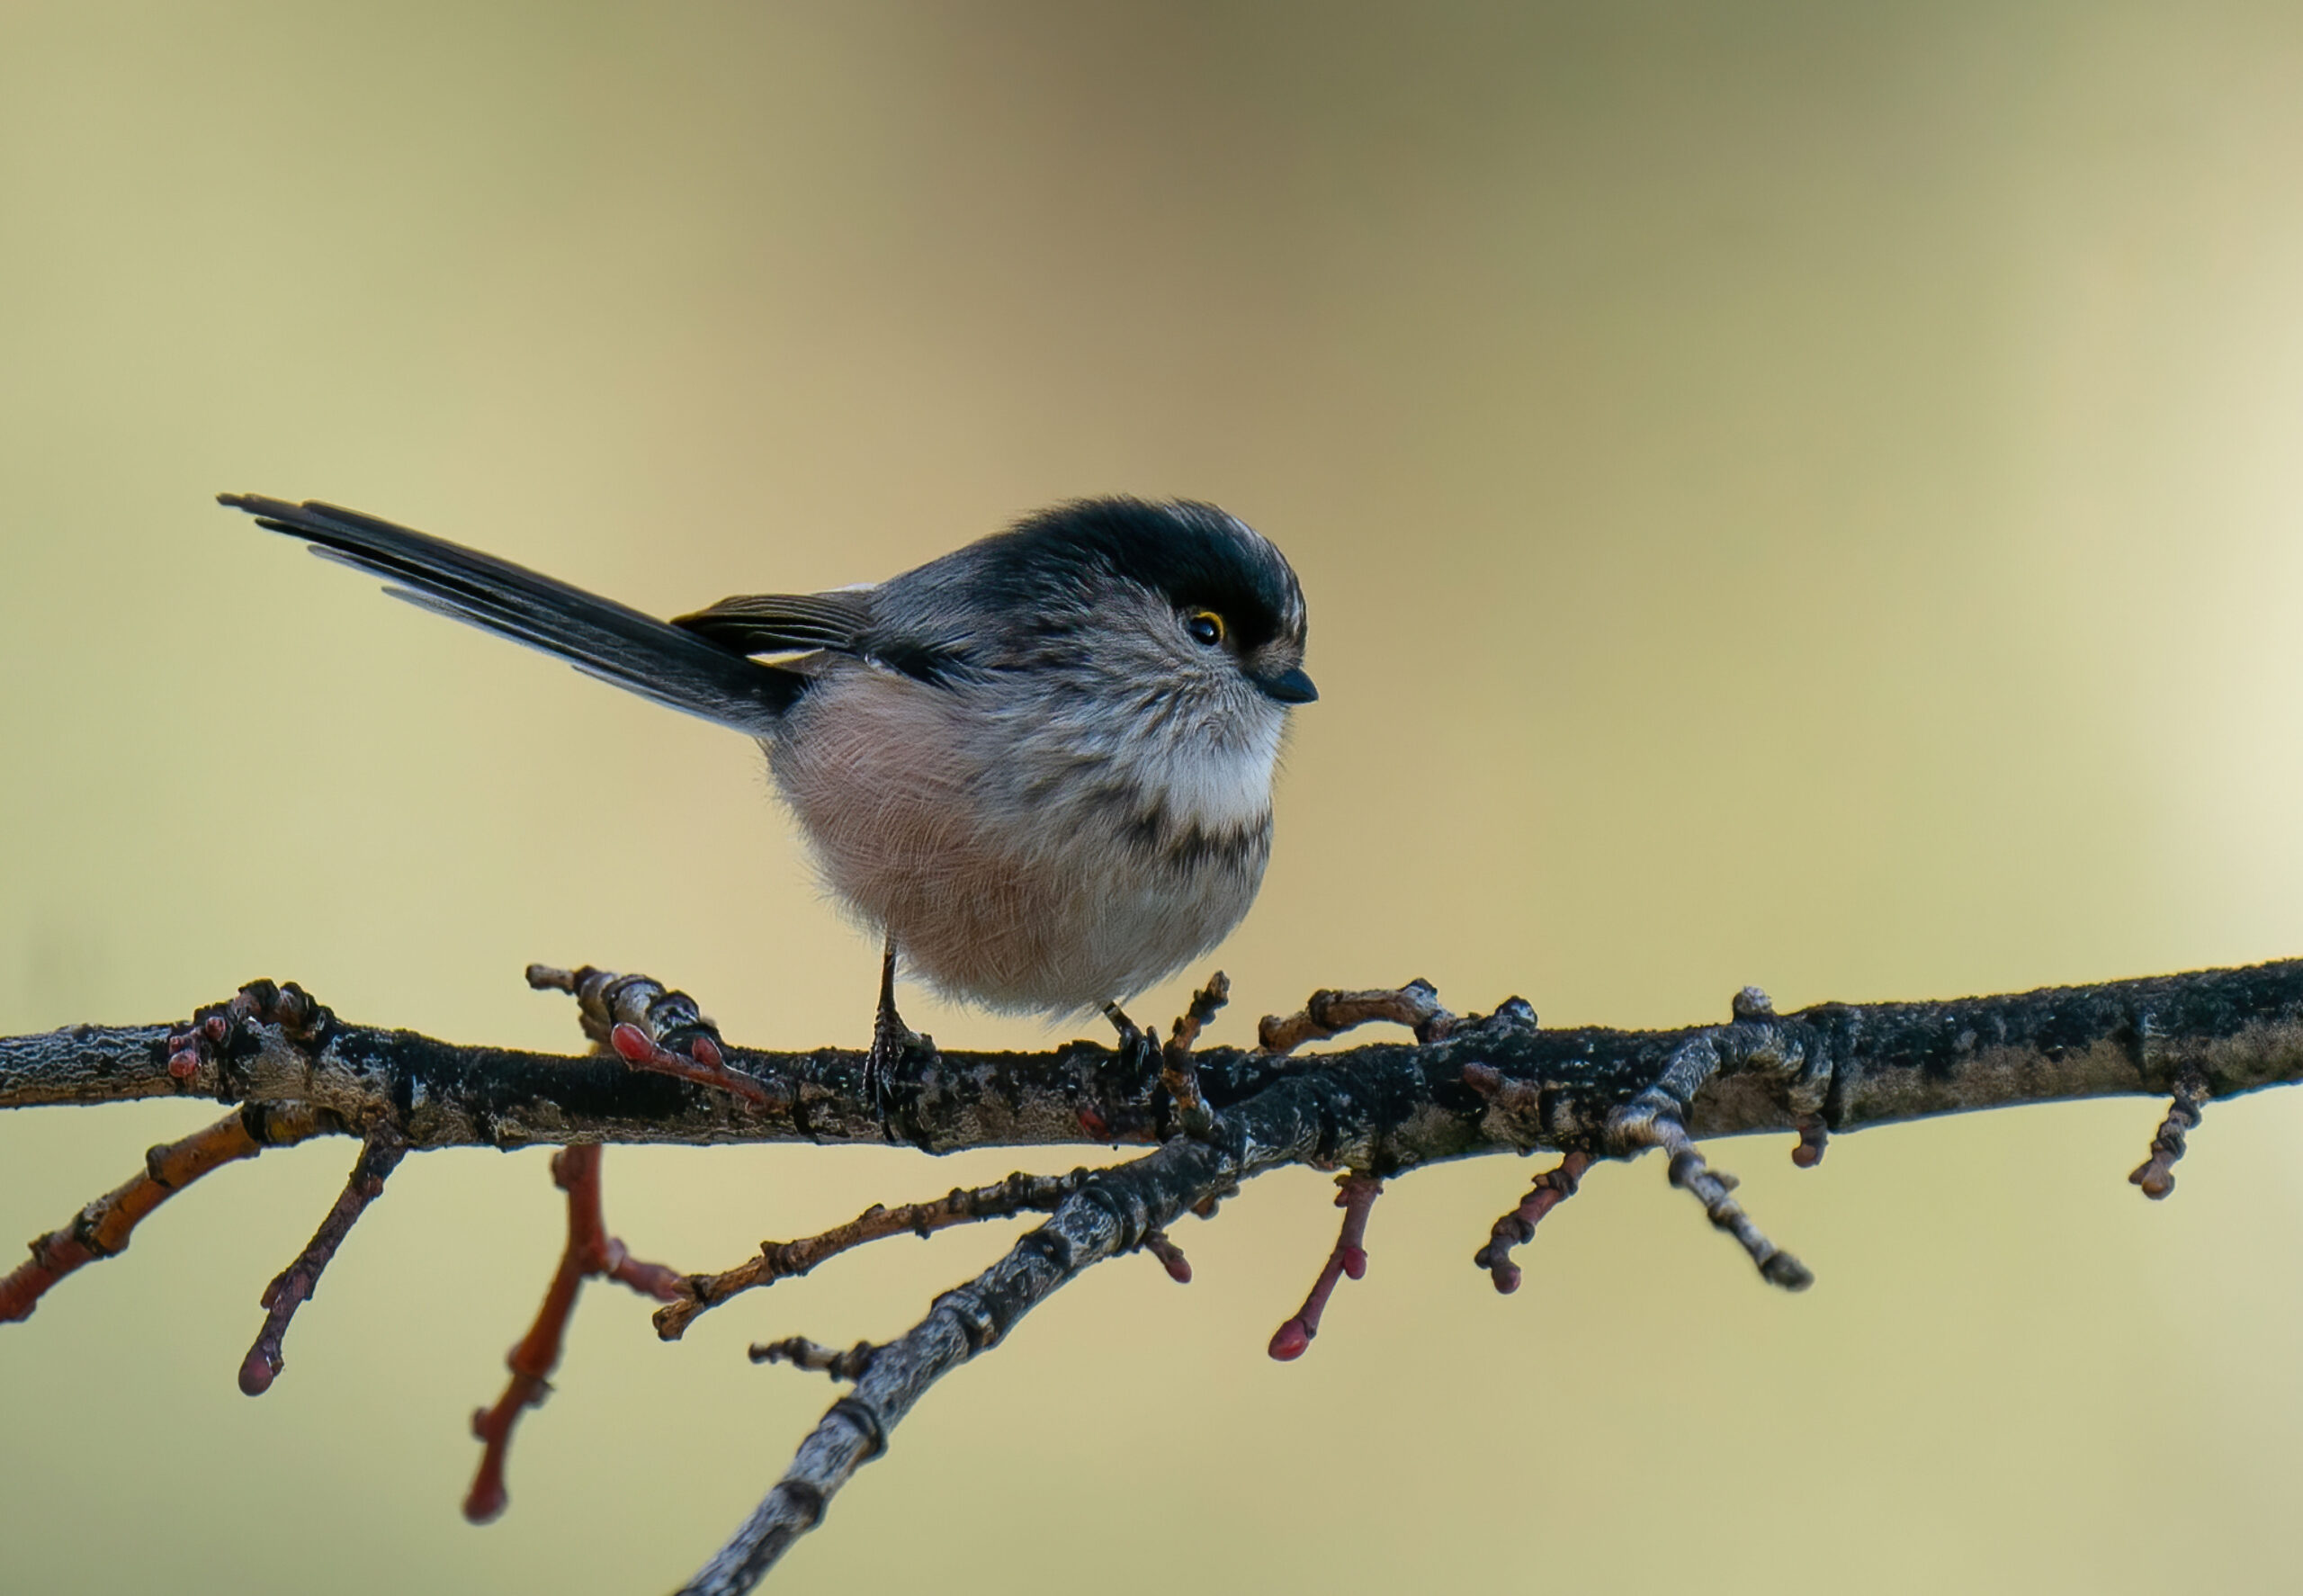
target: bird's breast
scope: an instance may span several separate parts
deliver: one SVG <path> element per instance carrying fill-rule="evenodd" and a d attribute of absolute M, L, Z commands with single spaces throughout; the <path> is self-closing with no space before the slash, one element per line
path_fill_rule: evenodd
<path fill-rule="evenodd" d="M 775 780 L 796 814 L 826 884 L 856 917 L 896 938 L 907 968 L 949 993 L 1001 1009 L 1065 1014 L 1129 997 L 1213 948 L 1248 910 L 1260 882 L 1271 845 L 1270 780 L 1278 740 L 1249 738 L 1201 749 L 1055 715 L 1013 714 L 958 694 L 860 667 L 821 681 L 766 747 Z"/>

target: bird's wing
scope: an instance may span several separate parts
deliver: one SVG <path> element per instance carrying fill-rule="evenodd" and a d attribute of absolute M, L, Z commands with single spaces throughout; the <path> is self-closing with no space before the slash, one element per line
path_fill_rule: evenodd
<path fill-rule="evenodd" d="M 317 552 L 388 579 L 393 595 L 553 654 L 596 677 L 671 707 L 757 735 L 766 734 L 809 684 L 804 676 L 760 663 L 705 637 L 490 555 L 360 513 L 314 501 L 299 504 L 256 496 L 227 494 L 219 502 L 255 515 L 260 525 L 307 540 Z"/>
<path fill-rule="evenodd" d="M 805 596 L 751 596 L 728 598 L 701 612 L 677 618 L 674 623 L 732 650 L 751 654 L 834 653 L 865 660 L 932 686 L 944 686 L 977 676 L 980 666 L 963 644 L 904 623 L 900 608 L 892 616 L 879 601 L 885 588 L 861 587 Z"/>
<path fill-rule="evenodd" d="M 733 651 L 748 655 L 827 650 L 846 653 L 858 652 L 859 641 L 874 620 L 868 589 L 801 596 L 764 595 L 730 597 L 699 612 L 676 618 L 672 623 Z"/>

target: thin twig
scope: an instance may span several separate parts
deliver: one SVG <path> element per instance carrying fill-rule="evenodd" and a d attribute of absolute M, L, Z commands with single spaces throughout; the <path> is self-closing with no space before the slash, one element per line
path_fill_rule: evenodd
<path fill-rule="evenodd" d="M 1765 1279 L 1789 1291 L 1802 1291 L 1814 1283 L 1813 1274 L 1791 1253 L 1779 1249 L 1763 1234 L 1730 1195 L 1738 1183 L 1733 1176 L 1711 1169 L 1675 1112 L 1629 1113 L 1618 1118 L 1614 1139 L 1628 1152 L 1653 1147 L 1665 1152 L 1670 1184 L 1690 1192 L 1702 1204 L 1713 1225 L 1736 1238 Z"/>
<path fill-rule="evenodd" d="M 1522 1281 L 1522 1271 L 1510 1257 L 1513 1249 L 1532 1240 L 1537 1224 L 1555 1206 L 1576 1194 L 1581 1179 L 1593 1161 L 1589 1152 L 1573 1151 L 1564 1155 L 1560 1164 L 1536 1179 L 1529 1192 L 1515 1209 L 1499 1218 L 1492 1227 L 1489 1242 L 1474 1257 L 1473 1262 L 1490 1271 L 1495 1289 L 1503 1295 L 1516 1291 Z"/>
<path fill-rule="evenodd" d="M 1430 1044 L 1445 1038 L 1456 1018 L 1438 1004 L 1436 987 L 1419 977 L 1400 989 L 1345 991 L 1322 989 L 1313 994 L 1304 1009 L 1292 1017 L 1266 1016 L 1259 1024 L 1259 1040 L 1262 1051 L 1283 1056 L 1309 1042 L 1326 1039 L 1359 1026 L 1382 1020 L 1411 1027 L 1420 1043 Z"/>
<path fill-rule="evenodd" d="M 773 1343 L 754 1343 L 748 1348 L 748 1356 L 753 1364 L 785 1362 L 798 1368 L 825 1373 L 835 1382 L 857 1380 L 867 1368 L 879 1349 L 868 1341 L 860 1341 L 844 1350 L 829 1348 L 796 1335 Z"/>
<path fill-rule="evenodd" d="M 1187 1134 L 1201 1138 L 1212 1133 L 1216 1120 L 1202 1092 L 1192 1050 L 1204 1028 L 1229 1000 L 1230 984 L 1224 973 L 1218 970 L 1193 997 L 1185 1014 L 1178 1018 L 1161 1051 L 1161 1082 L 1177 1107 L 1178 1124 Z"/>
<path fill-rule="evenodd" d="M 786 1475 L 716 1556 L 683 1589 L 683 1596 L 732 1596 L 750 1590 L 792 1545 L 820 1522 L 833 1495 L 865 1465 L 885 1450 L 886 1438 L 934 1383 L 974 1356 L 999 1343 L 1023 1316 L 1085 1268 L 1140 1245 L 1143 1237 L 1207 1196 L 1273 1168 L 1297 1161 L 1317 1145 L 1327 1093 L 1318 1080 L 1296 1078 L 1281 1083 L 1233 1117 L 1240 1138 L 1231 1147 L 1179 1137 L 1142 1158 L 1101 1170 L 977 1278 L 942 1295 L 911 1331 L 874 1349 L 850 1394 L 836 1401 L 801 1446 Z"/>
<path fill-rule="evenodd" d="M 553 1182 L 568 1193 L 568 1240 L 533 1327 L 506 1358 L 511 1377 L 497 1403 L 473 1413 L 472 1432 L 483 1444 L 483 1457 L 464 1504 L 464 1516 L 474 1523 L 487 1523 L 500 1515 L 509 1502 L 504 1471 L 515 1425 L 526 1408 L 540 1405 L 550 1388 L 548 1377 L 559 1358 L 565 1331 L 584 1279 L 594 1275 L 613 1278 L 643 1295 L 669 1298 L 679 1290 L 680 1276 L 669 1269 L 632 1260 L 620 1241 L 606 1233 L 601 1198 L 599 1145 L 565 1147 L 552 1161 Z"/>
<path fill-rule="evenodd" d="M 408 1151 L 407 1142 L 391 1122 L 381 1121 L 371 1127 L 344 1190 L 299 1256 L 270 1283 L 259 1299 L 267 1317 L 239 1370 L 238 1384 L 243 1393 L 253 1397 L 267 1391 L 284 1367 L 282 1341 L 299 1306 L 314 1296 L 318 1278 L 369 1204 L 382 1193 L 386 1180 Z"/>
<path fill-rule="evenodd" d="M 909 1233 L 923 1238 L 953 1225 L 1014 1216 L 1024 1212 L 1050 1212 L 1089 1178 L 1091 1172 L 1081 1168 L 1063 1176 L 1042 1176 L 1018 1171 L 994 1184 L 972 1188 L 954 1188 L 941 1198 L 889 1207 L 876 1203 L 854 1219 L 813 1235 L 789 1242 L 762 1242 L 758 1257 L 723 1273 L 686 1276 L 679 1283 L 679 1293 L 656 1312 L 653 1322 L 661 1340 L 677 1340 L 699 1314 L 740 1293 L 806 1274 L 826 1260 L 868 1242 Z"/>
<path fill-rule="evenodd" d="M 137 1224 L 176 1192 L 221 1166 L 337 1129 L 332 1114 L 300 1105 L 272 1106 L 252 1104 L 177 1142 L 155 1146 L 147 1152 L 144 1171 L 85 1206 L 71 1223 L 31 1242 L 31 1258 L 0 1281 L 0 1323 L 28 1320 L 44 1294 L 65 1277 L 89 1263 L 114 1257 L 127 1249 Z"/>
<path fill-rule="evenodd" d="M 1366 1273 L 1365 1230 L 1374 1202 L 1382 1191 L 1382 1180 L 1355 1170 L 1340 1176 L 1336 1206 L 1345 1210 L 1337 1242 L 1300 1310 L 1277 1329 L 1268 1344 L 1268 1352 L 1274 1360 L 1291 1361 L 1301 1357 L 1317 1334 L 1327 1302 L 1341 1278 L 1361 1279 Z"/>
<path fill-rule="evenodd" d="M 2151 1143 L 2149 1158 L 2128 1177 L 2151 1200 L 2164 1200 L 2176 1185 L 2173 1165 L 2185 1155 L 2187 1133 L 2196 1129 L 2201 1119 L 2201 1108 L 2209 1092 L 2205 1077 L 2196 1065 L 2188 1065 L 2179 1071 L 2166 1114 Z"/>

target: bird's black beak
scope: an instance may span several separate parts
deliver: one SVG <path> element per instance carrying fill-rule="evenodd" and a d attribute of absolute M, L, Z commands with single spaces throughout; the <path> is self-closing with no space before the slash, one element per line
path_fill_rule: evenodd
<path fill-rule="evenodd" d="M 1314 702 L 1319 696 L 1316 687 L 1305 671 L 1299 667 L 1276 676 L 1255 676 L 1250 678 L 1258 688 L 1268 697 L 1282 704 L 1295 704 Z"/>

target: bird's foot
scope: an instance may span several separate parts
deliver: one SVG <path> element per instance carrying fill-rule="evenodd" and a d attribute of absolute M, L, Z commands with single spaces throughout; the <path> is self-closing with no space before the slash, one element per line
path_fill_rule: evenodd
<path fill-rule="evenodd" d="M 1147 1050 L 1156 1050 L 1160 1042 L 1155 1029 L 1150 1032 L 1139 1027 L 1116 1003 L 1107 1001 L 1102 1005 L 1101 1012 L 1116 1032 L 1118 1050 L 1125 1056 L 1136 1056 Z"/>
<path fill-rule="evenodd" d="M 892 1110 L 893 1081 L 915 1043 L 932 1044 L 928 1039 L 910 1030 L 892 1004 L 883 1004 L 875 1015 L 873 1036 L 864 1064 L 864 1092 L 884 1124 Z"/>
<path fill-rule="evenodd" d="M 934 1056 L 933 1037 L 910 1030 L 898 1011 L 893 990 L 897 949 L 892 938 L 886 946 L 872 1042 L 864 1063 L 864 1093 L 884 1128 L 893 1137 L 891 1117 L 894 1106 L 894 1084 L 914 1046 Z"/>

